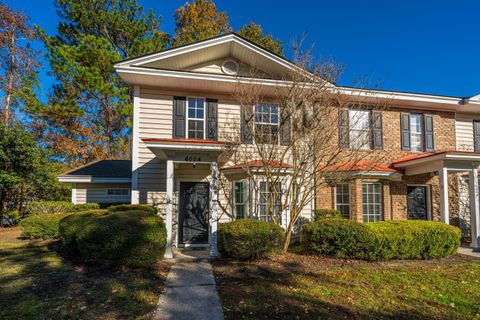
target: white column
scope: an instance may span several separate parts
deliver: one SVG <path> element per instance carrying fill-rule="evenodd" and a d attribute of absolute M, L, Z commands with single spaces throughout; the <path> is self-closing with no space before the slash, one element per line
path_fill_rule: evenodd
<path fill-rule="evenodd" d="M 212 161 L 211 166 L 210 193 L 209 211 L 210 217 L 210 256 L 214 257 L 218 256 L 217 237 L 217 210 L 216 205 L 217 207 L 218 193 L 218 165 L 216 161 Z"/>
<path fill-rule="evenodd" d="M 173 191 L 174 169 L 174 165 L 173 160 L 167 160 L 166 185 L 166 218 L 167 240 L 164 258 L 173 258 L 172 245 L 172 239 L 173 217 Z"/>
<path fill-rule="evenodd" d="M 480 249 L 480 221 L 479 198 L 479 192 L 478 173 L 476 166 L 473 166 L 470 172 L 469 181 L 469 191 L 470 213 L 471 235 L 472 240 L 471 243 L 471 247 L 475 249 Z"/>
<path fill-rule="evenodd" d="M 440 190 L 440 207 L 441 221 L 447 224 L 449 224 L 449 210 L 448 189 L 448 173 L 447 168 L 443 167 L 439 170 Z"/>
<path fill-rule="evenodd" d="M 134 86 L 133 101 L 133 117 L 132 140 L 132 166 L 131 199 L 131 204 L 139 204 L 138 176 L 138 164 L 139 142 L 139 131 L 140 93 L 140 86 Z"/>
<path fill-rule="evenodd" d="M 73 205 L 77 204 L 77 185 L 76 183 L 72 183 L 71 188 L 72 186 L 71 193 L 71 201 Z"/>

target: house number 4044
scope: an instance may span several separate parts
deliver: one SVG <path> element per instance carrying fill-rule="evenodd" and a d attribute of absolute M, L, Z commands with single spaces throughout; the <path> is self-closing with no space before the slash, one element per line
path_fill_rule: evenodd
<path fill-rule="evenodd" d="M 201 161 L 201 157 L 193 156 L 186 156 L 185 159 L 185 161 L 192 162 L 199 162 Z"/>

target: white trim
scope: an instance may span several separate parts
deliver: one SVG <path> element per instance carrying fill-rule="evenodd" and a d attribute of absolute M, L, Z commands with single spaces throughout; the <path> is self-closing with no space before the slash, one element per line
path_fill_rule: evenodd
<path fill-rule="evenodd" d="M 480 248 L 480 219 L 479 196 L 479 191 L 478 170 L 476 166 L 471 167 L 469 175 L 477 178 L 469 178 L 469 196 L 470 214 L 471 236 L 471 247 L 477 250 Z"/>
<path fill-rule="evenodd" d="M 194 150 L 215 151 L 222 151 L 226 146 L 222 144 L 208 144 L 186 143 L 178 143 L 152 142 L 144 142 L 148 148 L 157 148 L 169 150 L 183 150 L 190 151 Z"/>
<path fill-rule="evenodd" d="M 166 220 L 167 240 L 165 249 L 164 258 L 168 259 L 173 258 L 172 245 L 173 245 L 172 240 L 173 216 L 173 194 L 174 172 L 174 164 L 173 160 L 167 160 L 166 173 Z"/>
<path fill-rule="evenodd" d="M 240 69 L 239 65 L 235 60 L 231 59 L 227 59 L 225 60 L 224 60 L 221 66 L 221 70 L 226 74 L 231 75 L 237 75 Z M 236 70 L 232 72 L 228 70 L 225 66 L 227 63 L 231 63 L 230 62 L 234 64 L 236 68 Z"/>
<path fill-rule="evenodd" d="M 337 186 L 340 185 L 347 185 L 348 187 L 348 202 L 349 210 L 348 215 L 350 220 L 352 217 L 351 212 L 352 207 L 351 200 L 351 186 L 350 182 L 341 182 L 343 183 L 338 183 L 333 186 L 334 194 L 334 206 L 335 210 L 339 210 L 337 206 Z"/>
<path fill-rule="evenodd" d="M 440 193 L 440 213 L 442 222 L 449 224 L 449 208 L 448 185 L 448 169 L 444 167 L 442 167 L 439 171 Z"/>
<path fill-rule="evenodd" d="M 72 183 L 71 196 L 71 201 L 74 205 L 77 204 L 77 187 L 76 183 Z"/>
<path fill-rule="evenodd" d="M 81 176 L 57 176 L 57 180 L 60 182 L 67 183 L 129 183 L 133 180 L 129 178 L 113 178 L 103 177 Z"/>
<path fill-rule="evenodd" d="M 432 209 L 431 190 L 431 185 L 425 184 L 407 184 L 407 212 L 408 210 L 408 187 L 426 187 L 426 194 L 427 216 L 427 220 L 432 220 Z M 407 213 L 407 221 L 408 219 L 408 211 Z"/>
<path fill-rule="evenodd" d="M 464 154 L 460 153 L 456 154 L 448 153 L 442 153 L 435 155 L 422 157 L 420 158 L 409 160 L 395 164 L 394 163 L 394 167 L 399 168 L 403 168 L 420 164 L 437 160 L 459 160 L 476 161 L 480 161 L 480 154 Z"/>
<path fill-rule="evenodd" d="M 190 139 L 188 134 L 189 130 L 189 124 L 190 118 L 188 114 L 189 112 L 189 98 L 196 99 L 202 99 L 203 101 L 203 119 L 196 118 L 192 118 L 193 121 L 203 121 L 203 135 L 202 139 L 206 141 L 206 120 L 207 112 L 206 99 L 205 97 L 187 96 L 186 99 L 186 108 L 185 113 L 186 111 L 185 117 L 186 121 L 185 128 L 185 138 Z"/>
<path fill-rule="evenodd" d="M 137 84 L 135 87 L 134 85 L 133 106 L 133 117 L 132 140 L 132 167 L 131 204 L 139 204 L 138 176 L 138 171 L 139 143 L 139 132 L 140 110 L 140 88 Z"/>

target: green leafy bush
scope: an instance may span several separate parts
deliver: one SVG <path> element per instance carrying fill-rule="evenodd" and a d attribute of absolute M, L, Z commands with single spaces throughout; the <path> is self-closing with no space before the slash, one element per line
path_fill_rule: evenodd
<path fill-rule="evenodd" d="M 116 205 L 108 207 L 107 210 L 110 212 L 131 211 L 131 210 L 138 211 L 144 211 L 153 213 L 157 214 L 157 209 L 154 207 L 149 205 L 145 205 L 137 204 L 136 205 L 130 204 L 124 204 L 120 205 Z"/>
<path fill-rule="evenodd" d="M 367 223 L 366 226 L 369 230 L 371 235 L 370 251 L 366 253 L 365 258 L 371 260 L 412 259 L 431 259 L 445 257 L 456 253 L 460 244 L 461 232 L 457 227 L 438 222 L 428 221 L 390 221 L 386 222 Z"/>
<path fill-rule="evenodd" d="M 76 212 L 88 211 L 92 210 L 96 210 L 100 209 L 100 205 L 97 203 L 86 203 L 84 204 L 76 204 L 73 206 L 73 210 Z"/>
<path fill-rule="evenodd" d="M 342 215 L 340 210 L 332 209 L 315 209 L 314 216 L 314 221 L 322 220 L 323 219 L 342 218 Z"/>
<path fill-rule="evenodd" d="M 51 214 L 70 213 L 74 212 L 74 206 L 71 202 L 61 201 L 45 201 L 41 202 L 31 202 L 27 204 L 27 210 L 28 214 L 32 215 Z"/>
<path fill-rule="evenodd" d="M 145 211 L 118 211 L 105 214 L 104 209 L 76 214 L 62 221 L 61 233 L 62 239 L 68 250 L 78 252 L 80 258 L 84 263 L 106 267 L 152 267 L 157 260 L 164 252 L 166 244 L 166 228 L 162 219 L 154 213 Z"/>
<path fill-rule="evenodd" d="M 460 245 L 460 237 L 461 233 L 458 228 L 438 222 L 426 221 L 393 221 L 369 223 L 362 224 L 352 220 L 336 219 L 328 219 L 304 225 L 301 234 L 301 243 L 304 251 L 317 254 L 346 258 L 358 258 L 370 260 L 411 259 L 430 259 L 444 257 L 454 254 Z"/>
<path fill-rule="evenodd" d="M 363 258 L 364 254 L 368 248 L 370 240 L 370 236 L 369 231 L 365 225 L 352 220 L 344 219 L 324 219 L 316 222 L 310 223 L 303 225 L 300 238 L 300 242 L 303 250 L 310 253 L 321 255 L 325 255 L 343 258 Z"/>
<path fill-rule="evenodd" d="M 101 215 L 107 214 L 107 210 L 92 210 L 88 211 L 84 211 L 74 214 L 69 215 L 60 220 L 59 225 L 59 234 L 64 246 L 64 248 L 72 253 L 77 252 L 78 250 L 76 237 L 79 231 L 83 229 L 90 222 L 97 217 Z"/>
<path fill-rule="evenodd" d="M 20 225 L 23 229 L 22 236 L 31 239 L 42 239 L 59 238 L 59 221 L 70 214 L 68 212 L 63 214 L 50 214 L 34 215 L 26 218 L 20 221 Z"/>
<path fill-rule="evenodd" d="M 222 224 L 218 231 L 219 251 L 225 256 L 243 260 L 252 260 L 267 257 L 281 249 L 284 236 L 284 230 L 278 225 L 258 220 L 250 219 L 240 219 L 233 222 Z"/>

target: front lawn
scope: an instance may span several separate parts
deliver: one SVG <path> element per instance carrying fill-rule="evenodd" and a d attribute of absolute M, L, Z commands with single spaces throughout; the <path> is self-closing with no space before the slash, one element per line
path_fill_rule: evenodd
<path fill-rule="evenodd" d="M 151 318 L 154 311 L 168 271 L 169 264 L 165 262 L 158 263 L 155 270 L 112 271 L 95 269 L 88 269 L 70 264 L 57 255 L 56 250 L 59 245 L 57 241 L 35 241 L 18 239 L 22 231 L 18 228 L 0 229 L 0 319 L 114 319 Z"/>
<path fill-rule="evenodd" d="M 273 259 L 250 263 L 224 260 L 214 263 L 214 271 L 225 314 L 226 319 L 480 319 L 480 260 L 458 255 L 438 260 L 422 261 L 411 261 L 371 262 L 335 259 L 290 253 Z"/>

